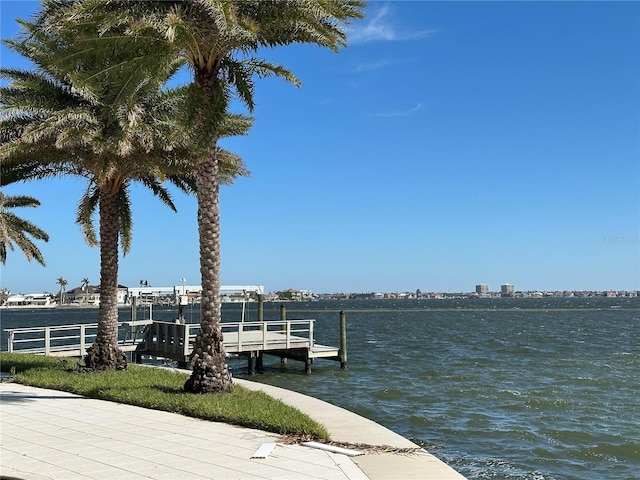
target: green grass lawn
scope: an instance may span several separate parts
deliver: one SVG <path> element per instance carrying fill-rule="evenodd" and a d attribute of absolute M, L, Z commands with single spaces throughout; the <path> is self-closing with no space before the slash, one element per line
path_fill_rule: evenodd
<path fill-rule="evenodd" d="M 297 409 L 271 397 L 264 393 L 250 390 L 234 385 L 234 393 L 204 394 L 187 394 L 181 389 L 188 377 L 185 373 L 130 364 L 126 371 L 81 373 L 74 370 L 78 360 L 36 355 L 0 352 L 0 370 L 13 373 L 13 381 L 27 385 L 65 391 L 93 398 L 177 413 L 206 420 L 222 422 L 287 435 L 301 436 L 312 439 L 329 440 L 329 435 L 324 427 Z"/>

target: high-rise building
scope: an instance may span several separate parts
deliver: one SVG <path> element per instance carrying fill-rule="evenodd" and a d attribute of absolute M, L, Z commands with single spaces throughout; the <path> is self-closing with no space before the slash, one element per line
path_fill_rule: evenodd
<path fill-rule="evenodd" d="M 489 285 L 487 284 L 482 283 L 477 285 L 476 285 L 475 289 L 476 293 L 481 295 L 485 295 L 489 294 Z"/>
<path fill-rule="evenodd" d="M 504 297 L 513 297 L 515 293 L 515 288 L 513 284 L 505 284 L 501 285 L 501 296 Z"/>

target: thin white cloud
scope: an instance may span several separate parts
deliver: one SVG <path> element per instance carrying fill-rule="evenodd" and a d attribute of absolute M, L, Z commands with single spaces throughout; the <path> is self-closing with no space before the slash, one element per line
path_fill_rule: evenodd
<path fill-rule="evenodd" d="M 364 72 L 369 72 L 385 68 L 393 65 L 399 62 L 386 59 L 382 59 L 374 62 L 363 63 L 357 64 L 353 71 L 357 73 Z"/>
<path fill-rule="evenodd" d="M 373 11 L 370 18 L 365 18 L 361 23 L 357 24 L 348 32 L 350 44 L 358 44 L 376 41 L 400 41 L 413 40 L 427 37 L 437 33 L 433 29 L 417 31 L 404 30 L 394 25 L 391 16 L 392 10 L 387 4 Z"/>
<path fill-rule="evenodd" d="M 423 103 L 418 103 L 412 108 L 404 110 L 393 111 L 377 113 L 373 116 L 386 118 L 399 117 L 405 117 L 411 115 L 415 113 L 423 108 Z"/>

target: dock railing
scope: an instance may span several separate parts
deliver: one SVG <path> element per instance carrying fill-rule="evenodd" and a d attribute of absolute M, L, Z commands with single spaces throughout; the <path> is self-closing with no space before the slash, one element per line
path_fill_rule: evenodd
<path fill-rule="evenodd" d="M 225 350 L 229 353 L 242 353 L 246 352 L 309 347 L 314 346 L 314 320 L 301 320 L 270 321 L 248 322 L 222 322 L 221 327 Z M 182 324 L 178 323 L 154 321 L 147 329 L 141 353 L 180 360 L 187 360 L 201 324 Z"/>
<path fill-rule="evenodd" d="M 48 355 L 65 354 L 70 350 L 78 351 L 78 355 L 83 355 L 85 351 L 93 342 L 97 334 L 97 324 L 75 324 L 71 325 L 6 329 L 8 336 L 8 351 L 10 352 L 43 354 Z"/>
<path fill-rule="evenodd" d="M 285 320 L 281 321 L 238 322 L 223 322 L 221 325 L 225 350 L 230 353 L 240 353 L 253 351 L 313 347 L 314 343 L 314 320 Z M 142 322 L 120 322 L 120 347 L 128 351 L 138 349 L 144 354 L 176 359 L 185 359 L 190 355 L 192 346 L 201 324 L 184 324 L 149 320 Z M 30 353 L 65 356 L 83 356 L 97 336 L 97 324 L 84 324 L 7 329 L 9 352 Z M 145 328 L 143 339 L 137 338 L 137 328 L 143 324 Z"/>
<path fill-rule="evenodd" d="M 223 343 L 228 351 L 240 352 L 256 350 L 268 350 L 276 348 L 281 348 L 284 342 L 284 348 L 289 349 L 301 344 L 311 347 L 314 345 L 314 320 L 309 319 L 291 320 L 248 322 L 222 323 L 222 331 L 224 336 Z"/>

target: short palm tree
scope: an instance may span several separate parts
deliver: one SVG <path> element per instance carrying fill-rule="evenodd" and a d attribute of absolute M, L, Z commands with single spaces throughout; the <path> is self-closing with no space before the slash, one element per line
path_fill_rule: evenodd
<path fill-rule="evenodd" d="M 197 100 L 192 109 L 197 129 L 205 138 L 208 148 L 197 164 L 198 225 L 200 242 L 200 266 L 202 278 L 201 328 L 196 339 L 191 359 L 193 372 L 184 389 L 193 392 L 231 391 L 233 387 L 226 363 L 221 333 L 219 188 L 221 176 L 218 143 L 222 121 L 233 92 L 252 111 L 253 105 L 254 76 L 277 75 L 297 84 L 295 77 L 285 68 L 251 56 L 260 48 L 297 43 L 312 43 L 335 50 L 346 45 L 345 27 L 351 19 L 361 17 L 364 4 L 361 0 L 287 0 L 275 1 L 253 0 L 179 0 L 168 2 L 106 2 L 102 0 L 79 0 L 60 16 L 71 20 L 65 27 L 75 31 L 104 32 L 103 36 L 85 44 L 85 50 L 96 54 L 95 64 L 100 64 L 99 56 L 110 49 L 96 46 L 103 45 L 130 51 L 133 45 L 145 42 L 157 47 L 146 59 L 155 61 L 165 55 L 187 62 L 193 74 L 192 86 Z M 145 55 L 130 56 L 130 61 L 137 65 L 144 65 Z"/>
<path fill-rule="evenodd" d="M 54 31 L 45 32 L 37 22 L 23 22 L 24 37 L 6 43 L 11 48 L 32 61 L 38 68 L 34 72 L 6 69 L 0 69 L 0 75 L 11 82 L 9 86 L 0 88 L 0 100 L 3 114 L 0 118 L 0 157 L 3 183 L 65 175 L 79 176 L 87 179 L 88 187 L 79 204 L 76 218 L 89 244 L 100 246 L 100 284 L 101 298 L 98 316 L 98 333 L 94 344 L 87 350 L 86 363 L 88 367 L 101 370 L 126 369 L 126 358 L 117 343 L 118 313 L 117 304 L 118 244 L 122 244 L 124 254 L 130 249 L 132 226 L 129 192 L 132 182 L 138 182 L 150 189 L 163 203 L 175 210 L 170 194 L 161 182 L 168 180 L 187 193 L 195 190 L 193 167 L 189 160 L 197 151 L 198 147 L 183 130 L 175 127 L 176 108 L 185 98 L 185 89 L 160 91 L 162 84 L 180 65 L 176 62 L 165 62 L 162 79 L 149 77 L 135 86 L 135 96 L 120 97 L 109 78 L 103 77 L 99 88 L 91 89 L 72 80 L 72 76 L 52 63 L 56 56 L 67 54 L 59 46 L 64 44 Z M 237 156 L 224 151 L 227 179 L 247 172 Z M 230 134 L 246 132 L 250 124 L 248 118 L 238 116 L 227 119 L 227 130 Z M 91 219 L 97 210 L 99 221 L 99 238 L 96 233 Z M 118 64 L 118 52 L 111 51 L 109 58 L 110 64 Z M 122 70 L 112 72 L 113 77 L 127 74 Z M 77 69 L 91 67 L 78 63 Z"/>
<path fill-rule="evenodd" d="M 0 191 L 0 261 L 6 265 L 7 249 L 14 250 L 14 244 L 22 251 L 28 260 L 34 259 L 44 266 L 45 264 L 42 254 L 36 245 L 30 237 L 36 240 L 48 241 L 49 237 L 47 233 L 29 221 L 19 217 L 10 211 L 10 209 L 21 207 L 36 207 L 40 205 L 39 201 L 32 197 L 21 195 L 7 196 Z"/>

